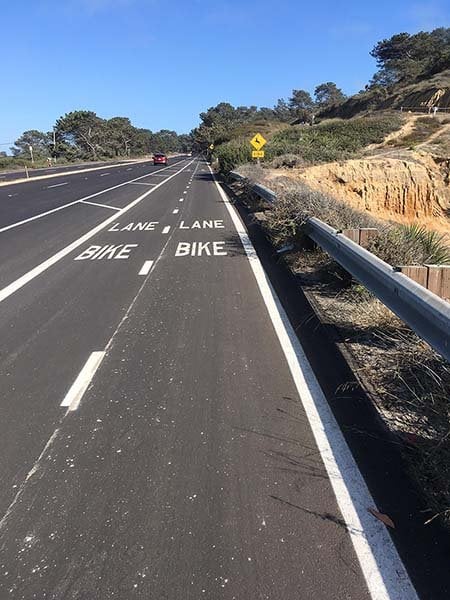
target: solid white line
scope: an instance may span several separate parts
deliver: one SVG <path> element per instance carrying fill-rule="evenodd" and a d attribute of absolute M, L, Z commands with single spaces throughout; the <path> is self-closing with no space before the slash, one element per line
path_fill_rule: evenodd
<path fill-rule="evenodd" d="M 174 209 L 173 212 L 173 214 L 178 214 L 179 210 L 180 209 Z"/>
<path fill-rule="evenodd" d="M 38 265 L 4 288 L 0 292 L 0 302 L 4 300 L 53 265 L 91 238 L 103 229 L 116 220 L 118 216 L 124 214 L 162 186 L 180 173 L 191 163 L 187 163 L 186 165 L 153 188 L 147 191 L 129 204 L 107 219 L 70 244 L 42 263 Z"/>
<path fill-rule="evenodd" d="M 165 226 L 162 231 L 162 234 L 167 234 L 170 230 L 170 226 Z"/>
<path fill-rule="evenodd" d="M 377 507 L 370 493 L 307 359 L 303 349 L 273 288 L 269 281 L 239 216 L 215 178 L 213 172 L 209 169 L 214 178 L 215 184 L 237 230 L 286 359 L 324 464 L 340 510 L 345 522 L 371 596 L 372 600 L 419 600 L 402 561 L 384 525 L 368 513 L 368 508 Z"/>
<path fill-rule="evenodd" d="M 79 203 L 87 204 L 95 206 L 109 209 L 119 211 L 121 210 L 121 208 L 115 207 L 112 206 L 99 203 L 97 203 L 85 200 L 83 200 Z"/>
<path fill-rule="evenodd" d="M 152 266 L 154 262 L 155 261 L 149 260 L 147 261 L 145 261 L 140 271 L 139 270 L 139 275 L 148 275 Z"/>
<path fill-rule="evenodd" d="M 98 167 L 84 168 L 81 166 L 73 168 L 81 170 L 66 171 L 52 174 L 48 175 L 44 175 L 36 176 L 28 178 L 23 178 L 14 180 L 10 180 L 0 183 L 0 186 L 13 185 L 38 181 L 45 179 L 60 177 L 65 176 L 77 175 L 82 173 L 95 171 L 102 170 L 106 168 L 117 168 L 125 166 L 123 163 L 120 163 L 116 165 L 106 165 Z M 146 159 L 139 161 L 138 166 L 141 166 L 141 163 L 150 163 L 150 159 Z M 177 162 L 183 162 L 181 160 Z"/>
<path fill-rule="evenodd" d="M 137 181 L 148 176 L 144 175 L 127 181 L 105 189 L 69 203 L 42 213 L 33 216 L 23 220 L 4 227 L 0 229 L 0 233 L 27 223 L 43 217 L 58 211 L 103 194 L 129 184 Z M 157 171 L 156 172 L 164 170 L 164 168 Z M 177 164 L 184 161 L 179 161 Z M 160 185 L 158 184 L 151 184 L 154 185 Z"/>
<path fill-rule="evenodd" d="M 55 184 L 50 186 L 48 186 L 44 189 L 49 189 L 62 186 L 68 185 L 68 182 L 64 182 L 64 183 Z"/>
<path fill-rule="evenodd" d="M 64 398 L 60 405 L 63 407 L 68 407 L 69 412 L 77 409 L 81 399 L 88 387 L 105 355 L 105 351 L 98 351 L 92 353 Z"/>

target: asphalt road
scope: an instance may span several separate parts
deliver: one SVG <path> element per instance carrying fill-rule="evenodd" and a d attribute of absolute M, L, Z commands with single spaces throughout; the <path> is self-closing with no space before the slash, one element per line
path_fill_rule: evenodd
<path fill-rule="evenodd" d="M 28 172 L 29 178 L 33 178 L 48 175 L 58 175 L 68 172 L 109 166 L 134 164 L 134 161 L 126 160 L 122 161 L 89 162 L 85 163 L 60 166 L 56 165 L 52 167 L 40 168 L 33 169 L 29 167 Z M 0 171 L 0 183 L 23 178 L 27 177 L 25 169 L 11 171 Z"/>
<path fill-rule="evenodd" d="M 0 481 L 0 600 L 190 599 L 376 599 L 408 600 L 416 597 L 383 524 L 367 513 L 371 500 L 341 442 L 310 369 L 296 344 L 236 214 L 216 185 L 205 162 L 181 157 L 165 168 L 140 163 L 115 169 L 0 187 Z"/>

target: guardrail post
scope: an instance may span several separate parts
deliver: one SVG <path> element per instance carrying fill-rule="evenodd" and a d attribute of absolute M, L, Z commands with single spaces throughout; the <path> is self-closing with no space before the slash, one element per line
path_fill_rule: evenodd
<path fill-rule="evenodd" d="M 450 300 L 450 266 L 436 265 L 427 265 L 428 275 L 427 288 L 434 293 L 446 300 Z"/>
<path fill-rule="evenodd" d="M 427 288 L 428 274 L 428 270 L 426 266 L 417 266 L 399 266 L 398 271 L 402 273 L 419 284 L 426 288 Z"/>

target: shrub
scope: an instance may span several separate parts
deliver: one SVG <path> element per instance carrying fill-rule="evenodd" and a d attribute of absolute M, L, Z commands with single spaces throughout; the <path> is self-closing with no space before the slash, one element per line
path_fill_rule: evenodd
<path fill-rule="evenodd" d="M 227 173 L 239 165 L 251 161 L 251 147 L 248 140 L 241 140 L 233 140 L 217 147 L 214 153 L 219 162 L 219 168 L 222 173 Z"/>

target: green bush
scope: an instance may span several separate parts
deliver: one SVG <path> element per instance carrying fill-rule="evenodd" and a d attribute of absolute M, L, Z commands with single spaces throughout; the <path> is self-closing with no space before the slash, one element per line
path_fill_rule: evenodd
<path fill-rule="evenodd" d="M 295 126 L 276 133 L 267 145 L 266 158 L 271 159 L 284 154 L 295 154 L 300 156 L 309 163 L 329 162 L 348 159 L 356 156 L 359 151 L 370 144 L 381 143 L 388 134 L 400 128 L 402 124 L 402 117 L 396 115 L 362 118 L 348 120 L 336 120 L 326 121 L 313 127 L 303 126 Z"/>
<path fill-rule="evenodd" d="M 247 163 L 252 160 L 251 155 L 251 147 L 248 140 L 238 139 L 223 144 L 217 147 L 214 154 L 215 158 L 219 161 L 219 168 L 222 173 L 227 173 L 232 170 L 237 166 L 241 164 Z"/>

